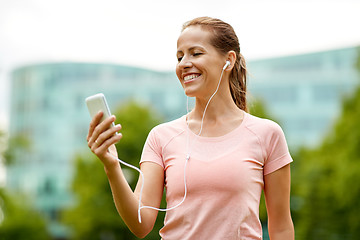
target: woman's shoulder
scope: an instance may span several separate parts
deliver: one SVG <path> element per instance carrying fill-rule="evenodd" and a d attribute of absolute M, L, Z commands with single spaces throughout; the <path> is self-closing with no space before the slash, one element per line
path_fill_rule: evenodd
<path fill-rule="evenodd" d="M 272 134 L 282 134 L 283 130 L 282 129 L 278 123 L 272 120 L 255 116 L 249 113 L 246 113 L 246 119 L 245 124 L 246 128 L 253 132 L 255 134 L 263 136 L 265 133 L 265 135 Z"/>
<path fill-rule="evenodd" d="M 157 135 L 162 135 L 160 136 L 177 134 L 184 132 L 186 129 L 186 121 L 185 116 L 181 116 L 183 117 L 177 118 L 177 119 L 162 123 L 154 127 L 151 131 Z"/>
<path fill-rule="evenodd" d="M 265 155 L 267 159 L 272 153 L 271 157 L 277 156 L 281 156 L 285 154 L 283 153 L 288 153 L 288 149 L 286 140 L 285 135 L 282 129 L 279 124 L 274 121 L 267 119 L 261 118 L 248 114 L 247 116 L 248 118 L 246 122 L 246 128 L 248 129 L 248 133 L 255 137 L 261 146 L 264 152 L 264 157 Z"/>

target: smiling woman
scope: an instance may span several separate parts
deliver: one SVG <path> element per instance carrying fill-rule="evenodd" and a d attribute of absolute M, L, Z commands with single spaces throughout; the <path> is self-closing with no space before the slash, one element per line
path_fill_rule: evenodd
<path fill-rule="evenodd" d="M 294 238 L 294 230 L 290 213 L 290 169 L 289 165 L 292 161 L 283 132 L 279 125 L 269 120 L 257 118 L 247 113 L 246 100 L 246 68 L 244 58 L 241 54 L 238 39 L 232 27 L 221 20 L 202 16 L 186 23 L 177 41 L 177 59 L 176 74 L 187 96 L 196 98 L 194 109 L 178 119 L 157 126 L 151 130 L 145 144 L 140 163 L 143 178 L 139 178 L 138 184 L 134 192 L 130 188 L 119 165 L 114 145 L 122 138 L 121 134 L 115 135 L 114 132 L 122 130 L 120 125 L 109 129 L 115 118 L 111 117 L 100 123 L 102 113 L 96 114 L 89 126 L 88 145 L 104 164 L 118 212 L 131 231 L 139 237 L 145 237 L 152 229 L 156 219 L 164 188 L 166 188 L 167 211 L 163 227 L 160 231 L 161 239 L 262 239 L 262 229 L 259 217 L 259 206 L 261 194 L 264 190 L 269 218 L 269 235 L 272 240 L 290 240 Z M 138 214 L 141 210 L 142 221 L 138 221 Z"/>
<path fill-rule="evenodd" d="M 245 59 L 240 52 L 240 47 L 238 39 L 233 28 L 229 25 L 221 21 L 217 22 L 214 19 L 198 18 L 184 24 L 182 34 L 178 40 L 178 48 L 182 38 L 191 38 L 183 41 L 190 45 L 191 40 L 201 42 L 206 45 L 208 50 L 213 52 L 214 57 L 221 57 L 216 55 L 220 55 L 224 57 L 228 54 L 236 54 L 230 57 L 234 58 L 234 66 L 230 74 L 229 83 L 231 95 L 237 106 L 242 110 L 247 111 L 246 96 L 246 68 Z M 187 50 L 191 53 L 195 58 L 208 52 L 203 47 L 194 45 Z M 178 50 L 178 58 L 179 64 L 182 59 L 184 54 L 181 50 Z M 189 31 L 190 27 L 199 29 L 192 30 L 193 37 L 187 33 Z M 178 63 L 177 72 L 178 78 L 181 79 L 179 76 L 179 65 Z"/>
<path fill-rule="evenodd" d="M 178 63 L 176 69 L 176 74 L 182 85 L 187 96 L 194 97 L 196 96 L 201 97 L 209 97 L 215 90 L 221 74 L 219 66 L 226 62 L 226 56 L 221 56 L 215 48 L 208 41 L 210 33 L 206 31 L 205 33 L 198 25 L 184 30 L 178 40 L 178 49 L 177 53 Z"/>

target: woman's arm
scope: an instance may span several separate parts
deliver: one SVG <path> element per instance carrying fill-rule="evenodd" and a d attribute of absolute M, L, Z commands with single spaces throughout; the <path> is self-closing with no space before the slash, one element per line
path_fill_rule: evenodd
<path fill-rule="evenodd" d="M 137 237 L 142 238 L 144 237 L 152 230 L 156 220 L 158 211 L 150 209 L 141 209 L 141 217 L 142 223 L 139 223 L 138 216 L 138 203 L 142 180 L 140 177 L 135 190 L 133 193 L 129 186 L 121 170 L 120 166 L 110 169 L 105 169 L 111 188 L 115 205 L 119 214 L 128 227 Z M 164 171 L 162 167 L 152 162 L 145 162 L 141 164 L 141 169 L 144 175 L 145 183 L 142 195 L 142 205 L 159 208 L 163 194 L 164 175 Z"/>
<path fill-rule="evenodd" d="M 268 215 L 268 225 L 269 235 L 271 240 L 294 240 L 294 228 L 291 216 L 290 209 L 290 164 L 287 165 L 276 171 L 269 174 L 265 175 L 264 180 L 264 189 L 266 204 Z"/>
<path fill-rule="evenodd" d="M 102 112 L 95 116 L 91 122 L 87 139 L 88 145 L 93 153 L 101 160 L 108 178 L 117 210 L 123 220 L 132 232 L 138 237 L 143 238 L 151 231 L 155 222 L 157 215 L 157 211 L 149 209 L 141 209 L 142 224 L 138 220 L 138 206 L 139 196 L 142 180 L 139 175 L 139 180 L 134 193 L 125 178 L 117 159 L 116 147 L 113 145 L 121 139 L 121 134 L 114 134 L 122 128 L 118 125 L 114 127 L 110 128 L 111 123 L 115 121 L 115 117 L 113 116 L 100 123 Z M 162 167 L 154 163 L 149 162 L 145 162 L 141 165 L 141 169 L 144 175 L 145 181 L 142 198 L 142 205 L 159 207 L 163 195 L 164 179 L 164 171 Z"/>

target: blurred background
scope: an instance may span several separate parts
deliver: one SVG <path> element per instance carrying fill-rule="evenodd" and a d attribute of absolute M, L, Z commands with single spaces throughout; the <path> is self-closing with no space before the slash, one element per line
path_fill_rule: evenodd
<path fill-rule="evenodd" d="M 249 106 L 251 114 L 272 119 L 280 124 L 284 131 L 293 157 L 291 207 L 297 239 L 336 240 L 358 239 L 360 232 L 360 126 L 360 31 L 356 30 L 360 22 L 360 2 L 347 0 L 314 0 L 292 1 L 230 0 L 226 1 L 198 0 L 169 1 L 161 0 L 146 1 L 84 0 L 0 0 L 0 240 L 28 239 L 33 240 L 52 239 L 61 240 L 84 239 L 136 239 L 126 227 L 117 214 L 103 167 L 87 148 L 86 137 L 90 119 L 84 101 L 87 96 L 100 92 L 105 94 L 111 109 L 123 126 L 124 140 L 117 146 L 120 158 L 137 166 L 144 142 L 150 129 L 159 123 L 177 118 L 186 113 L 186 99 L 174 71 L 176 63 L 176 41 L 184 22 L 199 16 L 217 17 L 231 24 L 239 37 L 242 53 L 247 60 L 249 73 Z M 158 232 L 162 225 L 164 214 L 159 214 L 155 229 L 144 239 L 159 239 Z M 264 239 L 268 239 L 265 207 L 263 201 L 260 207 L 260 217 L 263 224 Z M 124 168 L 129 184 L 134 187 L 138 175 L 134 171 Z"/>

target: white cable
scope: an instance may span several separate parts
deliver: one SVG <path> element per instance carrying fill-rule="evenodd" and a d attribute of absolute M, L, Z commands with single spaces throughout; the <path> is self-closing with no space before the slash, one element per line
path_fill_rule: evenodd
<path fill-rule="evenodd" d="M 145 180 L 143 172 L 138 168 L 132 165 L 127 163 L 111 154 L 114 158 L 122 164 L 135 170 L 138 171 L 142 179 L 142 182 L 139 196 L 138 211 L 138 220 L 140 224 L 141 222 L 141 209 L 147 208 L 150 209 L 161 211 L 167 211 L 172 210 L 180 206 L 185 200 L 187 195 L 186 176 L 186 169 L 188 161 L 190 158 L 191 148 L 190 150 L 189 129 L 189 125 L 187 119 L 187 117 L 189 113 L 188 100 L 188 96 L 187 98 L 187 112 L 186 116 L 187 132 L 187 147 L 188 153 L 185 160 L 184 169 L 184 194 L 183 199 L 179 203 L 172 207 L 163 209 L 150 206 L 141 206 L 141 202 L 142 196 Z M 205 107 L 203 114 L 199 133 L 197 135 L 198 137 L 202 133 L 205 114 L 209 104 L 212 99 L 217 92 L 219 88 L 222 78 L 224 70 L 224 67 L 223 69 L 220 78 L 219 82 L 215 91 L 211 96 L 208 101 Z"/>
<path fill-rule="evenodd" d="M 202 118 L 200 130 L 198 134 L 196 135 L 200 136 L 202 132 L 203 128 L 203 123 L 206 111 L 210 102 L 217 92 L 219 88 L 222 78 L 223 74 L 225 68 L 224 67 L 221 73 L 220 79 L 218 83 L 217 87 L 215 91 L 209 99 L 205 107 Z"/>
<path fill-rule="evenodd" d="M 140 212 L 141 206 L 141 200 L 144 184 L 144 176 L 142 171 L 138 168 L 137 167 L 127 163 L 124 161 L 118 158 L 111 154 L 110 155 L 112 156 L 118 161 L 122 164 L 135 170 L 138 171 L 141 176 L 143 182 L 142 183 L 139 196 L 138 214 L 138 216 L 139 223 L 141 223 L 141 216 Z"/>
<path fill-rule="evenodd" d="M 168 211 L 176 208 L 182 204 L 185 201 L 187 193 L 186 178 L 186 169 L 188 161 L 190 157 L 189 153 L 186 157 L 186 159 L 184 167 L 184 196 L 181 202 L 180 202 L 176 205 L 170 208 L 163 209 L 150 206 L 141 206 L 142 193 L 143 191 L 144 183 L 145 181 L 143 172 L 138 168 L 132 165 L 127 163 L 111 154 L 114 158 L 122 164 L 135 170 L 138 171 L 141 176 L 142 180 L 142 182 L 139 196 L 138 215 L 138 219 L 140 224 L 141 222 L 141 212 L 140 214 L 141 209 L 145 208 L 152 209 L 160 211 Z"/>

